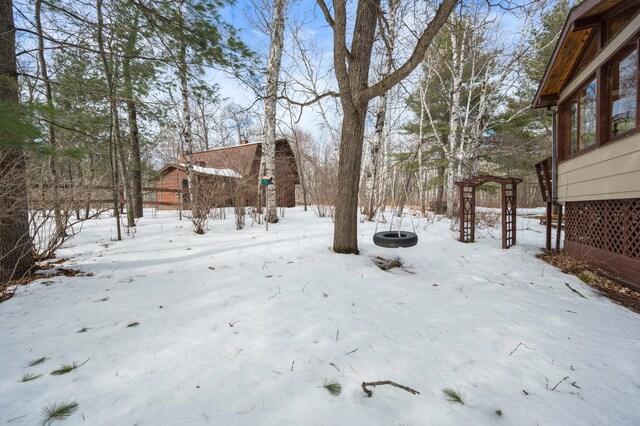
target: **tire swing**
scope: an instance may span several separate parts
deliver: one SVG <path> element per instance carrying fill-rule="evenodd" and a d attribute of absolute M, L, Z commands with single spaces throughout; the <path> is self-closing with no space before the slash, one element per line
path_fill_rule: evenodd
<path fill-rule="evenodd" d="M 390 222 L 390 229 L 386 231 L 377 232 L 381 212 L 379 212 L 376 221 L 376 227 L 373 239 L 375 245 L 386 248 L 404 248 L 416 246 L 418 242 L 418 237 L 415 231 L 415 225 L 414 225 L 411 212 L 409 216 L 410 216 L 413 232 L 405 231 L 401 231 L 402 219 L 401 217 L 396 220 L 397 230 L 392 230 L 393 224 L 393 218 Z M 394 208 L 394 216 L 396 216 L 396 208 Z"/>
<path fill-rule="evenodd" d="M 417 245 L 418 237 L 415 233 L 411 232 L 397 230 L 399 231 L 385 231 L 374 233 L 373 240 L 374 244 L 381 247 L 390 248 L 411 247 Z"/>

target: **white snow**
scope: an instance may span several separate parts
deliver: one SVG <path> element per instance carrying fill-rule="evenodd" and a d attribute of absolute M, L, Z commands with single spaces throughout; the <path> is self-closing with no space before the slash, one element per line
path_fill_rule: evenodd
<path fill-rule="evenodd" d="M 113 217 L 86 222 L 83 231 L 58 254 L 69 259 L 63 266 L 94 273 L 94 277 L 59 277 L 20 288 L 14 297 L 0 306 L 0 424 L 31 425 L 42 421 L 41 409 L 53 401 L 78 401 L 79 409 L 62 424 L 185 425 L 387 424 L 480 425 L 640 425 L 640 316 L 600 296 L 581 282 L 534 257 L 545 239 L 537 220 L 519 218 L 518 245 L 502 251 L 499 228 L 478 229 L 478 243 L 458 243 L 448 221 L 414 220 L 420 242 L 410 249 L 385 249 L 372 245 L 373 223 L 359 224 L 360 256 L 332 253 L 332 221 L 294 208 L 267 231 L 257 224 L 236 232 L 233 217 L 209 223 L 209 233 L 194 235 L 187 220 L 179 221 L 175 212 L 146 213 L 133 234 L 116 243 Z M 419 396 L 391 386 L 375 387 L 371 398 L 364 397 L 361 382 L 388 380 L 419 390 Z M 373 263 L 372 256 L 399 257 L 408 270 L 382 271 Z M 449 387 L 461 392 L 466 405 L 450 403 L 441 391 Z M 64 376 L 49 375 L 62 364 L 89 361 Z M 325 380 L 338 380 L 344 389 L 335 397 L 322 387 Z M 22 384 L 19 378 L 26 372 L 44 376 Z M 29 368 L 28 362 L 46 356 L 45 363 Z M 583 298 L 570 290 L 565 283 L 587 297 Z"/>
<path fill-rule="evenodd" d="M 231 169 L 222 169 L 210 168 L 199 166 L 193 165 L 193 170 L 198 173 L 210 175 L 214 175 L 219 176 L 237 178 L 242 178 L 242 175 Z M 180 165 L 183 166 L 185 165 Z"/>

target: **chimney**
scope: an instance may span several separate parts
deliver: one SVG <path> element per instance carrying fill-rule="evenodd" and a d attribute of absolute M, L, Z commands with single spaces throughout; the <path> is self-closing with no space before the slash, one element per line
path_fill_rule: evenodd
<path fill-rule="evenodd" d="M 248 144 L 249 143 L 247 139 L 243 138 L 240 141 L 240 145 Z"/>

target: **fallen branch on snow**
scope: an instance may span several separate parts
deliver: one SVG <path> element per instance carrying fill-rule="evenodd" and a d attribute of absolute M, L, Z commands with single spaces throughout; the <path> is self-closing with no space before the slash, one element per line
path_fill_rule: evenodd
<path fill-rule="evenodd" d="M 406 386 L 401 385 L 391 381 L 378 381 L 376 382 L 363 382 L 361 386 L 363 390 L 368 397 L 372 397 L 372 390 L 367 389 L 367 385 L 373 387 L 383 385 L 391 385 L 397 387 L 415 395 L 421 393 Z"/>
<path fill-rule="evenodd" d="M 567 376 L 565 377 L 557 383 L 554 387 L 549 390 L 554 391 L 555 391 L 558 386 L 565 381 L 569 379 L 569 376 Z M 546 379 L 546 388 L 549 389 L 549 386 L 548 379 L 544 378 Z M 574 384 L 576 383 L 575 381 Z"/>

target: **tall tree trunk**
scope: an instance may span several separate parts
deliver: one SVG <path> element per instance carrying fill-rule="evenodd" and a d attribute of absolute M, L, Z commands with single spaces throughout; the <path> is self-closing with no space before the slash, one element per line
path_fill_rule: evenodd
<path fill-rule="evenodd" d="M 387 115 L 387 92 L 379 97 L 376 114 L 376 123 L 374 135 L 370 151 L 370 162 L 365 173 L 365 204 L 364 213 L 366 220 L 371 221 L 374 217 L 378 208 L 380 201 L 378 196 L 381 192 L 379 188 L 382 168 L 383 151 L 385 135 L 384 128 Z"/>
<path fill-rule="evenodd" d="M 267 74 L 265 108 L 265 120 L 264 139 L 262 145 L 262 151 L 261 170 L 264 170 L 267 175 L 273 178 L 273 184 L 267 186 L 268 211 L 266 212 L 267 219 L 270 223 L 274 223 L 278 221 L 277 213 L 276 178 L 276 110 L 278 84 L 281 65 L 282 52 L 284 40 L 284 32 L 285 20 L 284 16 L 286 4 L 286 0 L 274 0 L 271 41 Z"/>
<path fill-rule="evenodd" d="M 137 37 L 137 14 L 131 31 L 128 36 L 126 46 L 126 56 L 123 60 L 123 75 L 125 87 L 125 92 L 128 115 L 129 138 L 131 153 L 131 163 L 130 167 L 131 183 L 131 197 L 133 213 L 134 218 L 138 218 L 143 217 L 142 173 L 139 133 L 137 119 L 137 108 L 133 86 L 131 71 L 131 57 L 134 53 Z"/>
<path fill-rule="evenodd" d="M 117 145 L 118 157 L 120 163 L 122 187 L 124 199 L 126 207 L 127 225 L 129 228 L 135 226 L 134 212 L 131 185 L 131 170 L 127 163 L 127 159 L 128 157 L 125 145 L 125 138 L 121 135 L 120 120 L 117 108 L 117 102 L 115 93 L 111 96 L 114 100 L 113 111 L 113 120 L 115 140 Z"/>
<path fill-rule="evenodd" d="M 436 205 L 441 205 L 444 195 L 444 185 L 445 165 L 444 167 L 445 161 L 445 157 L 444 152 L 440 151 L 437 169 L 437 176 L 436 199 Z"/>
<path fill-rule="evenodd" d="M 449 107 L 449 134 L 447 140 L 446 152 L 448 161 L 447 172 L 447 217 L 453 217 L 456 213 L 457 188 L 454 181 L 458 178 L 457 169 L 459 162 L 458 153 L 461 136 L 458 131 L 460 116 L 459 111 L 461 100 L 462 83 L 464 68 L 463 49 L 464 51 L 464 35 L 452 30 L 451 37 L 451 45 L 453 49 L 452 72 L 452 89 Z"/>
<path fill-rule="evenodd" d="M 36 0 L 34 13 L 38 42 L 38 58 L 40 66 L 40 71 L 45 93 L 45 97 L 48 110 L 46 114 L 48 123 L 47 128 L 49 139 L 49 145 L 52 151 L 49 158 L 49 167 L 52 179 L 53 187 L 52 191 L 55 226 L 54 234 L 51 237 L 51 241 L 57 241 L 65 236 L 66 224 L 61 211 L 62 207 L 60 202 L 59 189 L 60 180 L 58 170 L 58 165 L 56 159 L 56 151 L 57 147 L 56 136 L 53 113 L 54 106 L 45 53 L 44 39 L 41 21 L 41 16 L 42 0 Z"/>
<path fill-rule="evenodd" d="M 97 39 L 99 52 L 103 65 L 108 93 L 108 98 L 110 109 L 110 136 L 109 140 L 110 148 L 109 153 L 112 176 L 112 193 L 114 201 L 114 214 L 116 218 L 117 230 L 117 240 L 121 240 L 120 217 L 120 213 L 118 208 L 119 200 L 118 175 L 118 152 L 121 148 L 119 131 L 119 126 L 116 125 L 118 111 L 113 86 L 114 85 L 112 72 L 110 66 L 104 47 L 103 22 L 103 14 L 102 10 L 103 0 L 97 0 L 96 4 L 97 18 L 98 23 L 97 30 Z"/>
<path fill-rule="evenodd" d="M 191 123 L 191 113 L 189 101 L 188 75 L 187 56 L 187 48 L 186 41 L 184 36 L 180 36 L 178 56 L 178 72 L 180 83 L 180 87 L 182 102 L 183 117 L 182 130 L 183 148 L 186 161 L 185 167 L 187 175 L 189 192 L 189 201 L 193 217 L 197 218 L 201 218 L 205 213 L 200 205 L 198 180 L 193 170 L 194 161 L 193 154 L 193 141 Z M 184 26 L 183 10 L 184 1 L 180 1 L 178 8 L 179 16 Z"/>
<path fill-rule="evenodd" d="M 362 104 L 359 109 L 344 113 L 339 152 L 340 158 L 338 166 L 338 180 L 339 184 L 337 188 L 333 248 L 336 253 L 358 253 L 357 234 L 357 225 L 359 181 L 363 146 L 364 130 L 367 106 Z"/>
<path fill-rule="evenodd" d="M 303 158 L 300 150 L 298 132 L 294 130 L 294 144 L 296 148 L 295 157 L 296 155 L 296 165 L 300 179 L 300 183 L 302 188 L 303 196 L 304 211 L 307 211 L 308 207 L 308 200 L 307 187 L 306 180 L 304 172 L 305 172 L 302 162 Z M 293 129 L 293 117 L 290 115 L 292 122 L 291 128 Z"/>
<path fill-rule="evenodd" d="M 12 147 L 5 140 L 0 148 L 0 283 L 22 276 L 30 271 L 34 264 L 31 248 L 32 248 L 29 230 L 25 157 L 21 141 L 16 140 Z M 18 110 L 19 94 L 15 46 L 15 30 L 13 16 L 12 0 L 0 0 L 0 107 L 7 110 L 18 118 L 19 114 Z"/>
<path fill-rule="evenodd" d="M 210 150 L 210 144 L 209 129 L 207 124 L 206 109 L 206 101 L 205 96 L 198 96 L 198 99 L 196 100 L 196 104 L 200 111 L 200 117 L 202 128 L 202 142 L 205 144 L 202 148 L 206 151 Z"/>

